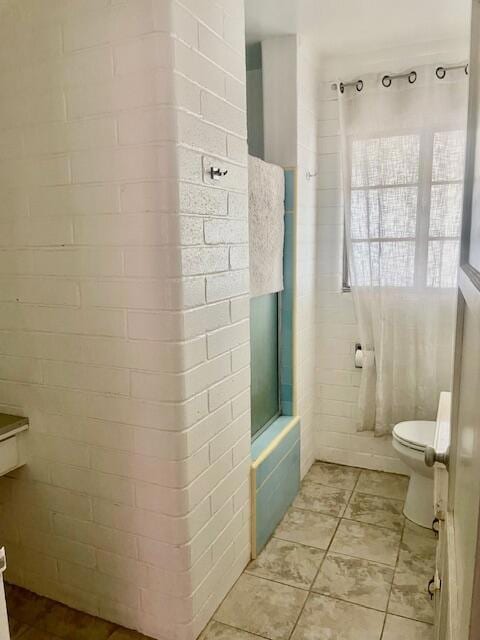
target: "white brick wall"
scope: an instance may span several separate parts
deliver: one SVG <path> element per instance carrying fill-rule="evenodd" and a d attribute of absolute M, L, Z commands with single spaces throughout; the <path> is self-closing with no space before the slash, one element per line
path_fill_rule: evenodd
<path fill-rule="evenodd" d="M 91 0 L 49 0 L 41 6 L 34 0 L 12 0 L 1 21 L 0 80 L 5 97 L 0 108 L 0 410 L 29 415 L 29 464 L 0 482 L 1 534 L 9 559 L 9 579 L 33 590 L 160 638 L 190 639 L 196 637 L 249 559 L 249 500 L 250 428 L 245 86 L 243 1 L 239 0 L 120 0 L 114 3 Z M 228 177 L 213 184 L 204 174 L 211 163 L 229 168 Z"/>
<path fill-rule="evenodd" d="M 320 172 L 317 178 L 318 200 L 317 243 L 316 351 L 315 388 L 315 448 L 317 458 L 338 463 L 403 473 L 405 469 L 398 459 L 392 447 L 390 438 L 374 438 L 371 432 L 357 432 L 357 402 L 361 371 L 354 367 L 354 344 L 360 340 L 351 293 L 342 293 L 343 249 L 343 216 L 342 203 L 338 104 L 336 94 L 331 88 L 331 80 L 324 80 L 319 87 L 318 143 Z"/>
<path fill-rule="evenodd" d="M 391 438 L 374 438 L 372 432 L 357 432 L 357 402 L 361 371 L 354 367 L 354 344 L 360 340 L 351 293 L 341 293 L 343 261 L 343 225 L 338 104 L 336 94 L 331 88 L 331 83 L 338 78 L 347 80 L 360 77 L 364 73 L 394 70 L 440 60 L 459 60 L 467 53 L 450 42 L 438 42 L 421 44 L 403 50 L 395 49 L 374 51 L 367 55 L 352 55 L 324 61 L 318 95 L 318 160 L 319 174 L 316 179 L 318 199 L 317 238 L 316 353 L 314 412 L 316 458 L 333 462 L 402 473 L 408 472 L 392 448 Z"/>
<path fill-rule="evenodd" d="M 315 323 L 316 239 L 317 195 L 315 179 L 306 179 L 306 172 L 316 173 L 318 164 L 317 141 L 317 131 L 318 105 L 317 101 L 319 78 L 318 65 L 314 56 L 304 45 L 300 38 L 297 44 L 297 214 L 296 237 L 296 295 L 295 308 L 296 312 L 294 332 L 296 344 L 295 382 L 298 411 L 301 417 L 301 468 L 302 476 L 307 472 L 315 458 L 314 435 L 315 345 Z"/>

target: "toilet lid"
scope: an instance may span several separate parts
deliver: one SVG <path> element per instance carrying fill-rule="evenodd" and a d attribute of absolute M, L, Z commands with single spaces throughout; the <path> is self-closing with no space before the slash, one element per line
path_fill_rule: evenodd
<path fill-rule="evenodd" d="M 396 438 L 407 446 L 417 449 L 423 449 L 427 446 L 433 446 L 436 428 L 436 422 L 430 421 L 405 421 L 397 424 L 393 430 L 393 434 Z"/>

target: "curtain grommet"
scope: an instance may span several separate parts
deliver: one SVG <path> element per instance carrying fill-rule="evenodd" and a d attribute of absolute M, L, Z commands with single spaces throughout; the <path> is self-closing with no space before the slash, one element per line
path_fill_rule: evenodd
<path fill-rule="evenodd" d="M 358 92 L 362 91 L 364 85 L 363 80 L 361 80 L 361 79 L 357 81 L 355 85 L 356 89 Z"/>
<path fill-rule="evenodd" d="M 387 88 L 391 86 L 392 82 L 392 80 L 390 76 L 388 75 L 386 75 L 382 77 L 382 85 Z"/>
<path fill-rule="evenodd" d="M 339 90 L 341 94 L 343 94 L 345 90 L 345 86 L 343 82 L 340 82 L 339 85 Z"/>
<path fill-rule="evenodd" d="M 417 77 L 417 75 L 416 71 L 411 71 L 408 75 L 408 81 L 411 85 L 412 84 L 416 81 Z"/>
<path fill-rule="evenodd" d="M 446 74 L 446 70 L 444 67 L 440 66 L 436 68 L 435 73 L 438 79 L 442 79 L 444 78 Z"/>

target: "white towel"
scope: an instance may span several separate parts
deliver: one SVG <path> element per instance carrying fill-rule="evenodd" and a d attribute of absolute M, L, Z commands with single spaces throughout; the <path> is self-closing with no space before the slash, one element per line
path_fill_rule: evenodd
<path fill-rule="evenodd" d="M 284 172 L 282 168 L 276 165 L 265 162 L 253 156 L 249 156 L 249 210 L 250 296 L 254 297 L 283 290 L 284 205 Z"/>

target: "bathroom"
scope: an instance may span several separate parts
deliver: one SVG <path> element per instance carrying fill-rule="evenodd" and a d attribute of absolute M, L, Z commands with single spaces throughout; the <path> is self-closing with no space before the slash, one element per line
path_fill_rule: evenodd
<path fill-rule="evenodd" d="M 479 474 L 480 251 L 476 133 L 479 96 L 480 8 L 479 0 L 366 0 L 41 0 L 0 0 L 0 16 L 0 526 L 0 640 L 280 640 L 476 640 L 480 637 Z"/>

